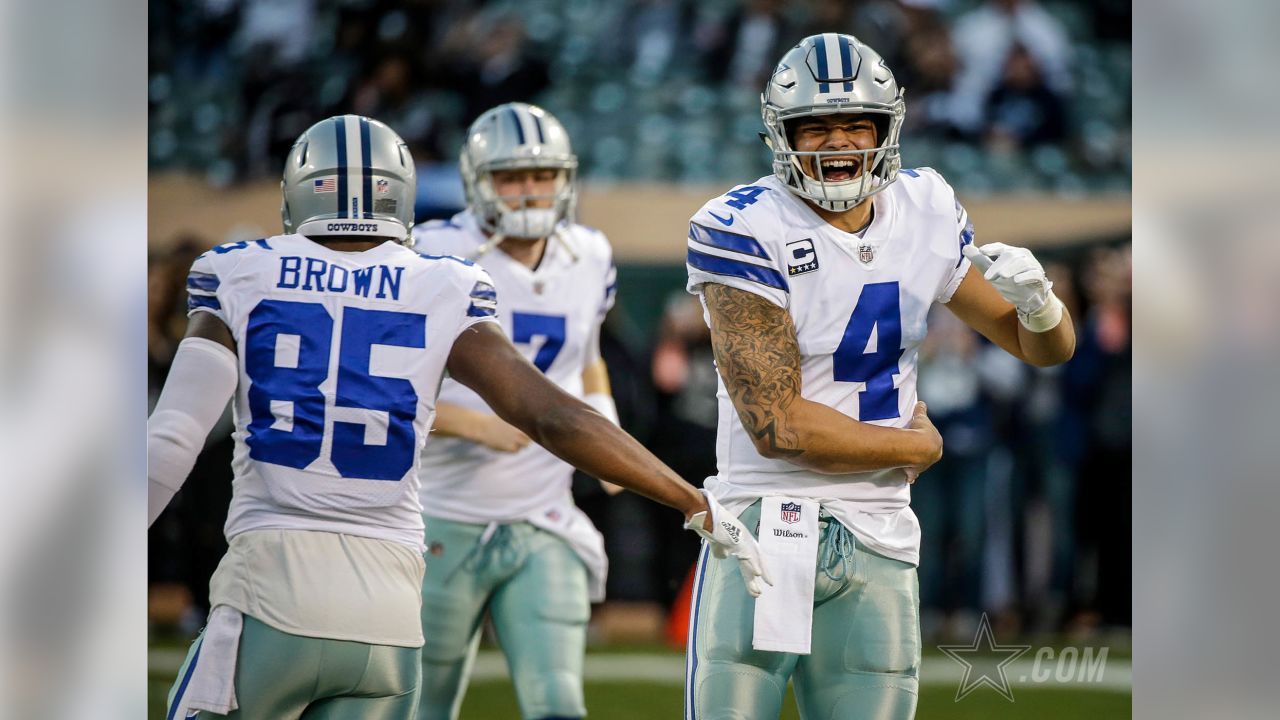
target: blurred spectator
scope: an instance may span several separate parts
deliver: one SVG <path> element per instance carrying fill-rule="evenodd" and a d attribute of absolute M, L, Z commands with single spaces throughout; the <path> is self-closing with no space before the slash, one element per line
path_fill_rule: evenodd
<path fill-rule="evenodd" d="M 547 64 L 532 53 L 522 20 L 516 13 L 500 14 L 480 12 L 456 26 L 447 33 L 442 43 L 443 72 L 447 73 L 451 89 L 459 93 L 465 105 L 464 125 L 488 108 L 510 101 L 533 101 L 549 84 Z"/>
<path fill-rule="evenodd" d="M 1079 579 L 1080 609 L 1074 629 L 1085 631 L 1098 624 L 1127 624 L 1131 623 L 1130 580 L 1132 442 L 1131 245 L 1120 249 L 1099 249 L 1092 254 L 1084 272 L 1083 290 L 1089 305 L 1078 338 L 1077 352 L 1069 368 L 1076 373 L 1076 388 L 1088 399 L 1089 441 L 1080 466 L 1076 545 L 1082 556 L 1082 566 L 1092 570 Z"/>
<path fill-rule="evenodd" d="M 654 453 L 690 483 L 700 487 L 706 478 L 716 473 L 715 447 L 718 412 L 717 397 L 718 377 L 714 362 L 709 330 L 703 319 L 701 302 L 695 297 L 682 291 L 669 297 L 661 320 L 651 362 L 651 374 L 657 402 L 658 418 L 649 446 Z M 699 544 L 696 538 L 673 534 L 664 542 L 659 554 L 657 569 L 663 603 L 669 605 L 696 559 Z"/>
<path fill-rule="evenodd" d="M 910 87 L 916 79 L 912 66 L 917 48 L 912 48 L 912 40 L 945 27 L 939 8 L 943 0 L 871 0 L 854 4 L 851 18 L 842 18 L 842 22 L 813 26 L 813 32 L 845 32 L 843 25 L 850 21 L 852 33 L 873 47 L 885 59 L 901 86 Z M 835 7 L 843 7 L 845 3 L 830 3 Z"/>
<path fill-rule="evenodd" d="M 253 0 L 242 4 L 241 23 L 232 43 L 233 49 L 239 54 L 256 56 L 265 64 L 281 68 L 293 67 L 304 61 L 314 36 L 316 8 L 315 0 Z M 206 6 L 215 4 L 206 1 Z"/>
<path fill-rule="evenodd" d="M 416 162 L 422 163 L 441 158 L 442 151 L 450 159 L 451 152 L 444 152 L 439 146 L 438 119 L 429 95 L 414 91 L 419 85 L 414 67 L 409 58 L 398 53 L 382 58 L 369 74 L 357 82 L 347 111 L 376 118 L 396 129 L 399 135 L 409 144 Z"/>
<path fill-rule="evenodd" d="M 1027 394 L 1026 413 L 1030 441 L 1026 449 L 1027 492 L 1017 499 L 1025 526 L 1018 535 L 1025 542 L 1023 595 L 1030 629 L 1039 633 L 1058 630 L 1072 596 L 1077 555 L 1075 521 L 1080 461 L 1088 443 L 1089 419 L 1082 407 L 1089 395 L 1087 389 L 1076 387 L 1073 360 L 1066 365 L 1040 369 L 1030 369 L 1031 379 Z M 1082 318 L 1076 285 L 1070 267 L 1059 262 L 1048 262 L 1045 269 L 1056 294 L 1076 321 L 1078 330 Z"/>
<path fill-rule="evenodd" d="M 983 5 L 964 15 L 957 21 L 953 33 L 954 45 L 959 55 L 961 69 L 956 84 L 953 114 L 956 125 L 970 135 L 981 135 L 985 126 L 987 101 L 1006 73 L 1009 59 L 1018 45 L 1024 48 L 1038 69 L 1048 90 L 1064 97 L 1071 88 L 1071 47 L 1065 30 L 1058 21 L 1034 0 L 988 0 Z"/>
<path fill-rule="evenodd" d="M 972 627 L 971 619 L 981 608 L 985 514 L 984 498 L 987 470 L 987 460 L 992 432 L 988 400 L 984 395 L 979 365 L 982 361 L 978 336 L 949 311 L 935 310 L 929 318 L 929 332 L 920 353 L 919 395 L 928 405 L 929 415 L 947 443 L 943 458 L 925 473 L 912 488 L 912 507 L 920 521 L 922 536 L 920 575 L 921 629 L 925 637 L 937 637 L 947 623 L 948 615 L 961 630 Z"/>
<path fill-rule="evenodd" d="M 210 245 L 196 236 L 184 236 L 163 254 L 150 258 L 148 265 L 148 289 L 147 293 L 148 311 L 148 380 L 149 392 L 153 401 L 158 395 L 178 344 L 185 333 L 186 321 L 186 278 L 192 262 Z"/>
<path fill-rule="evenodd" d="M 603 41 L 598 51 L 603 60 L 628 67 L 631 81 L 640 85 L 652 85 L 665 76 L 673 58 L 683 42 L 692 19 L 693 4 L 677 0 L 636 0 L 620 13 L 609 34 L 599 39 Z"/>
<path fill-rule="evenodd" d="M 779 57 L 802 37 L 796 35 L 795 16 L 781 0 L 750 0 L 728 17 L 705 19 L 696 33 L 704 39 L 701 44 L 707 78 L 715 82 L 758 91 L 770 77 Z"/>
<path fill-rule="evenodd" d="M 911 61 L 905 64 L 907 78 L 901 81 L 909 99 L 909 110 L 904 121 L 904 133 L 911 138 L 923 136 L 952 137 L 958 134 L 953 122 L 954 85 L 957 68 L 957 60 L 950 34 L 943 26 L 932 25 L 916 32 L 907 39 L 906 51 Z"/>
<path fill-rule="evenodd" d="M 1049 88 L 1032 55 L 1019 43 L 1010 51 L 1001 81 L 986 101 L 987 141 L 991 147 L 1002 149 L 1022 148 L 1038 144 L 1062 142 L 1066 137 L 1066 114 L 1062 98 Z"/>

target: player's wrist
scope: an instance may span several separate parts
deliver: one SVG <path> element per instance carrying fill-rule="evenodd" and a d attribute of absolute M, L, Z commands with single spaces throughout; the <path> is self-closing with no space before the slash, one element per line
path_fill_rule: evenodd
<path fill-rule="evenodd" d="M 713 512 L 709 498 L 704 490 L 695 490 L 691 496 L 689 504 L 682 508 L 685 520 L 684 528 L 697 531 L 700 529 L 709 533 L 713 527 Z"/>
<path fill-rule="evenodd" d="M 1060 300 L 1049 290 L 1046 301 L 1037 308 L 1033 310 L 1018 309 L 1018 318 L 1022 325 L 1032 332 L 1039 333 L 1047 332 L 1058 326 L 1062 319 L 1064 307 Z"/>

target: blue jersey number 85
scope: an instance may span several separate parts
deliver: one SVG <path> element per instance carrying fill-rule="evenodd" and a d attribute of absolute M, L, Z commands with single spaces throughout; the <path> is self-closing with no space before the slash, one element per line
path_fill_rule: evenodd
<path fill-rule="evenodd" d="M 251 383 L 248 393 L 251 417 L 247 442 L 254 460 L 300 469 L 306 468 L 319 457 L 324 436 L 326 404 L 320 385 L 328 379 L 331 344 L 334 340 L 334 319 L 322 304 L 276 300 L 262 300 L 249 315 L 245 348 L 245 366 Z M 385 445 L 369 445 L 364 442 L 366 424 L 334 421 L 330 460 L 343 478 L 399 481 L 412 466 L 416 449 L 414 426 L 419 396 L 407 379 L 375 376 L 370 373 L 370 358 L 373 345 L 425 348 L 425 315 L 347 307 L 342 312 L 334 406 L 387 413 L 387 432 Z M 277 353 L 282 335 L 297 337 L 296 359 L 291 352 Z M 276 410 L 292 417 L 292 423 L 279 423 Z"/>

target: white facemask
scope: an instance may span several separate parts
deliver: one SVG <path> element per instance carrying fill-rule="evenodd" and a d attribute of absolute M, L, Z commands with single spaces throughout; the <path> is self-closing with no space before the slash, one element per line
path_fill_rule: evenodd
<path fill-rule="evenodd" d="M 538 239 L 550 236 L 554 230 L 557 220 L 557 212 L 552 208 L 524 208 L 516 210 L 505 209 L 500 215 L 497 230 L 501 234 L 508 237 Z"/>

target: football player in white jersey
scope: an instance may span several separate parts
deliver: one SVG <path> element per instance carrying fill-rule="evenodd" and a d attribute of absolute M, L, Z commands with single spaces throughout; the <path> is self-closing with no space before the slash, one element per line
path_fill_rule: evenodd
<path fill-rule="evenodd" d="M 422 532 L 418 469 L 444 371 L 479 394 L 503 419 L 582 469 L 685 511 L 695 529 L 742 559 L 748 582 L 760 585 L 753 540 L 728 516 L 596 411 L 553 385 L 511 345 L 496 323 L 496 295 L 487 272 L 473 263 L 449 256 L 427 257 L 406 248 L 413 217 L 415 170 L 406 145 L 387 125 L 350 114 L 322 121 L 303 134 L 288 155 L 282 184 L 284 235 L 220 246 L 197 258 L 188 278 L 190 324 L 148 426 L 149 517 L 152 522 L 184 481 L 209 430 L 232 398 L 235 422 L 234 486 L 225 532 L 231 545 L 210 582 L 212 611 L 206 629 L 193 645 L 171 694 L 168 718 L 225 716 L 240 719 L 413 719 L 420 685 Z"/>
<path fill-rule="evenodd" d="M 720 378 L 717 476 L 707 480 L 707 490 L 758 534 L 774 583 L 754 602 L 722 561 L 703 553 L 697 573 L 687 661 L 686 719 L 778 718 L 787 683 L 793 680 L 801 718 L 910 718 L 915 714 L 920 650 L 916 570 L 920 528 L 909 506 L 909 483 L 941 456 L 942 442 L 916 395 L 916 362 L 929 308 L 939 302 L 1006 352 L 1037 367 L 1064 362 L 1075 349 L 1072 325 L 1035 258 L 1025 249 L 992 244 L 975 249 L 972 227 L 952 188 L 932 168 L 900 169 L 899 135 L 906 107 L 893 75 L 877 52 L 850 35 L 829 33 L 807 37 L 783 56 L 762 95 L 762 112 L 774 173 L 710 201 L 691 219 L 687 253 L 688 289 L 703 300 Z"/>
<path fill-rule="evenodd" d="M 607 565 L 602 536 L 574 503 L 570 492 L 573 468 L 497 417 L 480 396 L 452 379 L 446 379 L 439 396 L 436 432 L 452 437 L 435 438 L 424 450 L 422 500 L 428 550 L 423 590 L 423 688 L 419 720 L 450 720 L 458 716 L 485 614 L 490 616 L 510 669 L 524 719 L 584 717 L 582 674 L 590 603 L 603 600 Z M 498 317 L 506 334 L 548 379 L 617 422 L 598 339 L 601 324 L 614 299 L 614 272 L 610 245 L 602 233 L 573 222 L 576 160 L 566 130 L 555 117 L 540 107 L 518 102 L 497 106 L 479 116 L 469 128 L 459 161 L 469 208 L 448 220 L 419 224 L 414 233 L 417 251 L 468 257 L 487 270 L 503 300 Z"/>

